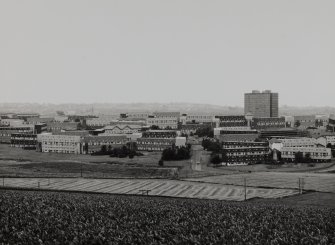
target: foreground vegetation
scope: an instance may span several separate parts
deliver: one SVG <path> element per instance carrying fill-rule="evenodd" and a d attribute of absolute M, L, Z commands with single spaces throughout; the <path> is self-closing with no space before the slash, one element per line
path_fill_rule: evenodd
<path fill-rule="evenodd" d="M 309 207 L 293 207 L 274 205 L 267 205 L 248 203 L 229 203 L 217 201 L 145 197 L 135 196 L 117 196 L 71 193 L 15 191 L 3 190 L 0 194 L 0 239 L 1 243 L 26 244 L 76 244 L 80 243 L 91 244 L 114 244 L 118 243 L 131 244 L 255 244 L 330 244 L 335 243 L 335 215 L 334 210 L 325 208 L 321 209 Z"/>

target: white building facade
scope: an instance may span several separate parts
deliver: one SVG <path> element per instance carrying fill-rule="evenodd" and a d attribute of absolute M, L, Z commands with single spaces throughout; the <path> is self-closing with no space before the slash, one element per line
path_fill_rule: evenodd
<path fill-rule="evenodd" d="M 60 135 L 42 134 L 37 135 L 37 139 L 39 146 L 40 151 L 47 153 L 47 152 L 60 153 L 81 154 L 81 137 L 79 136 L 67 135 Z"/>

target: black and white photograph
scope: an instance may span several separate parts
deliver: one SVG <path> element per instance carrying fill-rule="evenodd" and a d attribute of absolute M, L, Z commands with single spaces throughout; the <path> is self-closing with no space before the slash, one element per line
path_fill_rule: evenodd
<path fill-rule="evenodd" d="M 67 0 L 0 0 L 0 244 L 47 245 L 182 244 L 315 245 L 335 244 L 335 0 Z"/>

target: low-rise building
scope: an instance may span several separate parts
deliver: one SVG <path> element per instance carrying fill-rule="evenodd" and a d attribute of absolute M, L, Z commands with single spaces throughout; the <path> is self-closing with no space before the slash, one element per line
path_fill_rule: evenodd
<path fill-rule="evenodd" d="M 27 118 L 26 122 L 29 124 L 35 125 L 37 124 L 44 123 L 49 124 L 47 123 L 55 122 L 55 118 L 51 117 L 42 118 L 36 117 L 30 117 L 32 118 Z"/>
<path fill-rule="evenodd" d="M 141 125 L 112 125 L 104 127 L 105 132 L 102 134 L 101 135 L 101 136 L 105 136 L 117 134 L 129 134 L 138 133 L 141 131 L 142 127 Z"/>
<path fill-rule="evenodd" d="M 48 153 L 46 152 L 60 153 L 81 154 L 82 152 L 81 136 L 71 135 L 60 135 L 42 134 L 38 134 L 37 137 L 38 145 L 37 149 L 43 152 Z"/>
<path fill-rule="evenodd" d="M 179 119 L 181 120 L 183 125 L 188 124 L 193 124 L 198 123 L 200 124 L 205 123 L 209 123 L 209 124 L 214 122 L 214 120 L 215 116 L 210 114 L 201 114 L 193 113 L 189 113 L 187 114 L 182 114 L 181 118 Z"/>
<path fill-rule="evenodd" d="M 260 135 L 258 136 L 262 139 L 266 139 L 269 140 L 273 138 L 285 138 L 302 137 L 306 137 L 306 133 L 302 131 L 296 129 L 290 128 L 284 128 L 280 129 L 272 129 L 260 130 Z"/>
<path fill-rule="evenodd" d="M 174 118 L 155 118 L 157 117 L 152 118 L 148 117 L 146 121 L 147 126 L 156 126 L 161 129 L 171 128 L 172 129 L 178 129 L 178 119 Z"/>
<path fill-rule="evenodd" d="M 24 126 L 10 127 L 0 127 L 0 143 L 6 144 L 10 144 L 11 142 L 11 134 L 18 133 L 34 133 L 34 126 L 26 125 L 22 125 Z"/>
<path fill-rule="evenodd" d="M 87 136 L 83 138 L 82 145 L 82 150 L 83 154 L 90 154 L 92 153 L 101 151 L 102 147 L 102 146 L 106 146 L 107 151 L 108 150 L 121 147 L 125 145 L 129 142 L 128 137 L 125 135 L 114 135 L 112 136 Z"/>
<path fill-rule="evenodd" d="M 279 128 L 285 128 L 286 126 L 286 122 L 284 117 L 274 118 L 276 117 L 273 117 L 269 118 L 253 118 L 251 122 L 251 128 L 254 129 L 260 130 L 264 129 Z"/>
<path fill-rule="evenodd" d="M 49 122 L 51 123 L 47 123 L 47 132 L 57 133 L 63 131 L 71 131 L 78 130 L 79 124 L 79 122 L 62 122 L 64 123 L 58 122 Z"/>
<path fill-rule="evenodd" d="M 296 127 L 297 125 L 299 129 L 305 129 L 309 127 L 315 127 L 316 120 L 316 116 L 314 115 L 304 115 L 300 116 L 294 116 L 294 124 Z"/>
<path fill-rule="evenodd" d="M 211 125 L 206 124 L 192 123 L 188 123 L 184 125 L 182 125 L 180 126 L 180 130 L 181 134 L 185 134 L 188 135 L 193 134 L 199 129 L 205 128 L 207 127 L 211 127 Z"/>
<path fill-rule="evenodd" d="M 226 157 L 226 161 L 225 159 L 224 164 L 228 165 L 241 164 L 249 165 L 247 164 L 263 163 L 270 159 L 269 158 L 270 150 L 268 142 L 248 142 L 230 141 L 226 141 L 222 143 L 223 150 Z"/>
<path fill-rule="evenodd" d="M 90 131 L 86 130 L 78 130 L 66 131 L 62 130 L 64 131 L 57 132 L 57 135 L 74 135 L 82 137 L 88 136 L 90 135 Z"/>
<path fill-rule="evenodd" d="M 328 124 L 327 126 L 327 130 L 331 132 L 335 132 L 335 114 L 331 114 L 329 118 Z"/>
<path fill-rule="evenodd" d="M 11 136 L 11 146 L 14 147 L 28 149 L 36 149 L 37 141 L 37 134 L 27 133 L 12 133 Z"/>
<path fill-rule="evenodd" d="M 95 129 L 102 128 L 106 126 L 110 125 L 113 120 L 115 121 L 117 119 L 113 118 L 108 118 L 104 117 L 102 118 L 92 118 L 86 119 L 86 125 L 90 127 L 91 128 Z"/>
<path fill-rule="evenodd" d="M 140 151 L 162 151 L 165 149 L 170 148 L 174 145 L 178 147 L 187 145 L 186 144 L 186 138 L 184 137 L 178 137 L 174 138 L 141 138 L 137 139 L 137 149 Z"/>
<path fill-rule="evenodd" d="M 318 138 L 317 137 L 317 142 L 322 145 L 326 147 L 329 143 L 332 147 L 332 148 L 335 147 L 335 135 L 326 135 L 322 136 Z"/>
<path fill-rule="evenodd" d="M 6 119 L 0 119 L 0 126 L 3 127 L 13 127 L 20 126 L 24 125 L 24 120 L 20 119 L 17 119 L 10 118 Z"/>
<path fill-rule="evenodd" d="M 298 137 L 296 138 L 291 138 L 277 139 L 272 145 L 272 139 L 270 142 L 270 146 L 272 150 L 275 149 L 279 151 L 284 147 L 316 147 L 316 146 L 318 143 L 316 139 L 314 138 L 302 137 Z"/>
<path fill-rule="evenodd" d="M 295 161 L 296 154 L 299 152 L 303 154 L 304 158 L 308 153 L 310 157 L 314 162 L 330 162 L 331 160 L 331 150 L 330 148 L 322 147 L 283 147 L 281 150 L 281 157 L 284 161 L 293 162 Z"/>
<path fill-rule="evenodd" d="M 144 119 L 148 118 L 151 114 L 147 112 L 129 112 L 127 113 L 122 113 L 120 114 L 120 118 L 135 119 Z"/>
<path fill-rule="evenodd" d="M 137 149 L 140 151 L 162 151 L 165 149 L 172 147 L 172 145 L 176 142 L 175 138 L 141 138 L 137 139 Z"/>
<path fill-rule="evenodd" d="M 110 122 L 110 125 L 131 125 L 144 126 L 146 125 L 146 121 L 141 119 L 126 119 L 128 120 L 122 119 L 116 119 L 118 120 L 114 120 Z"/>
<path fill-rule="evenodd" d="M 27 121 L 28 118 L 36 118 L 40 117 L 40 114 L 36 113 L 18 113 L 17 115 L 16 113 L 16 118 L 21 119 L 25 121 Z"/>
<path fill-rule="evenodd" d="M 244 115 L 233 115 L 231 116 L 215 116 L 215 118 L 219 119 L 219 123 L 218 127 L 246 127 L 248 126 L 248 122 L 245 117 Z"/>
<path fill-rule="evenodd" d="M 161 129 L 165 129 L 169 128 L 174 129 L 178 129 L 180 117 L 180 112 L 154 112 L 152 116 L 149 116 L 146 120 L 146 125 L 150 127 L 153 126 L 157 126 Z"/>
<path fill-rule="evenodd" d="M 229 141 L 254 141 L 258 138 L 258 134 L 259 135 L 257 130 L 250 129 L 249 127 L 222 127 L 220 128 L 214 128 L 214 137 L 220 141 L 220 142 Z"/>
<path fill-rule="evenodd" d="M 175 130 L 149 130 L 142 133 L 142 138 L 175 138 L 180 135 L 180 132 Z"/>

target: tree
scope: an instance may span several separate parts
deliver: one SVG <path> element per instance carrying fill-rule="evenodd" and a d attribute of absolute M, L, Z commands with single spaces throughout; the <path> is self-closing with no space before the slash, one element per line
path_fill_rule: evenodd
<path fill-rule="evenodd" d="M 208 150 L 213 152 L 214 153 L 218 153 L 220 152 L 222 147 L 221 148 L 221 143 L 216 141 L 217 142 L 213 142 L 209 145 Z"/>
<path fill-rule="evenodd" d="M 162 167 L 163 165 L 164 167 L 164 162 L 161 158 L 158 163 L 158 165 Z"/>
<path fill-rule="evenodd" d="M 228 161 L 227 150 L 226 151 L 225 149 L 221 151 L 222 155 L 222 162 L 227 162 Z"/>
<path fill-rule="evenodd" d="M 202 143 L 202 147 L 203 146 L 205 150 L 212 151 L 214 153 L 220 153 L 222 146 L 221 148 L 221 143 L 218 141 L 214 141 L 210 139 L 203 139 Z"/>
<path fill-rule="evenodd" d="M 304 160 L 305 163 L 311 163 L 313 161 L 311 157 L 311 154 L 310 153 L 306 153 Z"/>
<path fill-rule="evenodd" d="M 303 153 L 301 152 L 296 152 L 295 155 L 295 162 L 298 163 L 302 163 L 304 160 Z"/>
<path fill-rule="evenodd" d="M 222 160 L 218 154 L 214 154 L 211 158 L 210 162 L 215 165 L 217 165 L 223 162 L 222 161 Z"/>
<path fill-rule="evenodd" d="M 328 143 L 326 147 L 327 148 L 332 148 L 332 144 L 330 143 Z"/>
<path fill-rule="evenodd" d="M 163 150 L 161 159 L 164 160 L 168 161 L 173 160 L 185 160 L 190 158 L 190 149 L 191 148 L 182 146 L 183 147 L 178 147 L 168 148 Z"/>
<path fill-rule="evenodd" d="M 213 138 L 214 136 L 214 131 L 213 127 L 209 126 L 205 126 L 207 127 L 202 127 L 197 129 L 195 133 L 195 135 L 198 135 L 200 137 L 206 137 Z"/>
<path fill-rule="evenodd" d="M 153 125 L 149 128 L 152 130 L 159 130 L 160 129 L 159 126 L 155 125 Z"/>
<path fill-rule="evenodd" d="M 107 148 L 106 145 L 102 145 L 101 147 L 101 151 L 102 153 L 106 153 L 107 152 Z"/>
<path fill-rule="evenodd" d="M 296 125 L 294 126 L 298 128 L 301 124 L 300 120 L 297 120 L 294 125 Z"/>

